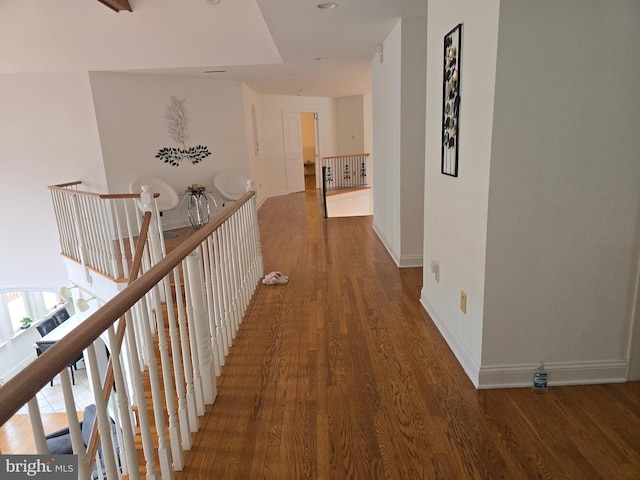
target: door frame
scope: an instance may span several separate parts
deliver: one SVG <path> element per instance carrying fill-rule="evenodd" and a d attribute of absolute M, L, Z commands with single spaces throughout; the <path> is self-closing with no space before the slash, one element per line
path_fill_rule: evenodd
<path fill-rule="evenodd" d="M 288 113 L 314 113 L 315 143 L 315 167 L 316 189 L 320 188 L 321 184 L 320 148 L 319 119 L 320 114 L 317 108 L 287 108 L 282 108 L 282 124 L 284 148 L 285 156 L 289 146 L 287 144 L 288 139 L 285 133 L 285 115 Z M 287 185 L 287 190 L 290 194 L 289 190 L 288 181 L 286 181 Z M 285 174 L 286 172 L 286 159 L 285 157 Z M 300 149 L 302 149 L 302 145 L 300 143 Z"/>

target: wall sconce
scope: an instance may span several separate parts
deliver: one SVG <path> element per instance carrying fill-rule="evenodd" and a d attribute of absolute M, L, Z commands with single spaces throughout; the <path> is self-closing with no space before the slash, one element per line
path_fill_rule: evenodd
<path fill-rule="evenodd" d="M 61 287 L 58 292 L 59 295 L 65 302 L 66 303 L 72 300 L 72 294 L 71 289 L 75 288 L 79 288 L 79 287 L 75 285 L 71 287 Z"/>
<path fill-rule="evenodd" d="M 90 309 L 90 305 L 87 303 L 92 300 L 96 300 L 98 299 L 94 296 L 90 297 L 92 298 L 86 299 L 82 298 L 78 298 L 75 303 L 76 308 L 81 312 L 84 312 Z"/>

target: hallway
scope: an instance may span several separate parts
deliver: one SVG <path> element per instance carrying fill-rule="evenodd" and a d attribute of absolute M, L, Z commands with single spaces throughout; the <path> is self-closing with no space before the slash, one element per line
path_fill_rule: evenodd
<path fill-rule="evenodd" d="M 476 391 L 419 302 L 423 269 L 398 269 L 371 228 L 372 217 L 322 219 L 321 196 L 308 192 L 268 199 L 259 211 L 265 273 L 276 269 L 291 277 L 288 285 L 259 286 L 218 382 L 218 398 L 200 421 L 204 428 L 194 439 L 193 449 L 185 454 L 186 468 L 176 479 L 253 478 L 310 479 L 346 478 L 359 479 L 636 478 L 640 467 L 640 384 L 554 387 L 545 395 L 535 395 L 528 389 Z"/>

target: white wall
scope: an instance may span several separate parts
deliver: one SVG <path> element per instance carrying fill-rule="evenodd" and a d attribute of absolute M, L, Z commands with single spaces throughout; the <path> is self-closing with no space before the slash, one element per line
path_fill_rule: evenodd
<path fill-rule="evenodd" d="M 260 160 L 263 164 L 264 176 L 262 180 L 265 197 L 287 194 L 282 119 L 282 109 L 291 109 L 310 112 L 318 111 L 319 145 L 320 157 L 336 155 L 337 147 L 335 102 L 333 98 L 295 96 L 261 95 L 259 107 L 260 113 L 260 134 L 262 149 Z"/>
<path fill-rule="evenodd" d="M 262 129 L 262 125 L 260 105 L 260 96 L 253 89 L 242 83 L 243 93 L 244 110 L 247 148 L 247 157 L 249 161 L 249 176 L 255 183 L 257 203 L 259 206 L 265 200 L 263 187 L 264 169 L 261 137 Z M 252 113 L 252 106 L 255 112 L 256 128 L 254 133 Z M 259 152 L 256 152 L 255 142 L 257 139 Z"/>
<path fill-rule="evenodd" d="M 373 95 L 373 163 L 377 180 L 373 193 L 374 215 L 373 225 L 376 232 L 399 267 L 422 266 L 423 224 L 425 107 L 426 35 L 426 16 L 401 19 L 384 42 L 383 64 L 378 54 L 372 59 Z"/>
<path fill-rule="evenodd" d="M 440 280 L 438 284 L 429 268 L 424 268 L 424 282 L 421 301 L 443 334 L 469 376 L 476 384 L 482 355 L 485 279 L 485 260 L 493 106 L 498 28 L 498 0 L 479 3 L 473 0 L 430 0 L 428 15 L 426 145 L 424 227 L 424 264 L 429 265 L 432 260 L 438 260 L 440 267 Z M 441 142 L 443 47 L 444 36 L 459 23 L 464 23 L 461 68 L 461 96 L 459 140 L 459 176 L 455 178 L 441 174 Z M 459 308 L 461 289 L 468 294 L 467 314 L 463 314 Z"/>
<path fill-rule="evenodd" d="M 243 97 L 243 88 L 241 82 L 174 76 L 103 73 L 91 73 L 91 82 L 109 189 L 113 194 L 127 192 L 130 181 L 139 176 L 153 176 L 163 179 L 180 193 L 191 183 L 200 183 L 212 189 L 214 174 L 223 169 L 232 169 L 248 175 L 249 167 Z M 154 157 L 161 147 L 181 147 L 170 137 L 166 110 L 171 101 L 171 95 L 186 100 L 187 115 L 190 121 L 188 128 L 190 135 L 186 143 L 188 147 L 204 144 L 212 154 L 196 165 L 184 160 L 177 168 Z"/>
<path fill-rule="evenodd" d="M 367 170 L 368 180 L 369 187 L 374 187 L 374 173 L 373 146 L 373 99 L 372 94 L 365 94 L 363 97 L 363 120 L 364 126 L 363 130 L 364 140 L 364 152 L 370 154 Z M 373 211 L 373 194 L 371 197 L 371 211 Z"/>
<path fill-rule="evenodd" d="M 424 201 L 425 147 L 426 68 L 427 16 L 402 18 L 402 60 L 401 64 L 402 86 L 401 113 L 401 162 L 400 183 L 401 245 L 400 266 L 422 266 Z"/>
<path fill-rule="evenodd" d="M 625 0 L 605 3 L 566 1 L 527 2 L 523 0 L 478 5 L 470 1 L 433 1 L 429 3 L 427 97 L 427 163 L 425 193 L 425 261 L 440 261 L 440 282 L 425 268 L 422 301 L 475 385 L 481 388 L 530 385 L 533 368 L 543 361 L 549 369 L 551 385 L 624 381 L 630 346 L 640 348 L 630 337 L 637 284 L 640 219 L 640 138 L 635 131 L 640 103 L 640 67 L 635 50 L 640 34 L 634 21 L 640 14 L 638 3 Z M 462 62 L 459 178 L 439 175 L 442 51 L 442 35 L 459 22 L 464 23 Z M 468 294 L 467 315 L 458 311 L 460 289 Z"/>
<path fill-rule="evenodd" d="M 337 155 L 347 155 L 361 153 L 366 153 L 364 147 L 364 99 L 362 95 L 357 96 L 341 97 L 335 99 L 336 103 L 337 132 L 338 148 Z"/>
<path fill-rule="evenodd" d="M 599 2 L 514 0 L 501 3 L 491 175 L 488 216 L 485 315 L 482 363 L 490 372 L 485 381 L 491 385 L 507 369 L 523 370 L 522 379 L 538 361 L 550 364 L 550 381 L 575 383 L 620 380 L 624 375 L 637 264 L 640 226 L 640 136 L 637 131 L 640 108 L 640 63 L 638 59 L 640 4 L 629 0 Z"/>
<path fill-rule="evenodd" d="M 401 250 L 400 205 L 401 111 L 401 23 L 400 20 L 383 43 L 384 55 L 384 62 L 380 64 L 378 54 L 372 60 L 373 163 L 377 180 L 373 191 L 373 208 L 374 212 L 373 227 L 394 260 L 398 264 Z"/>
<path fill-rule="evenodd" d="M 84 188 L 91 191 L 106 191 L 106 183 L 88 76 L 79 74 L 0 74 L 0 162 L 4 168 L 0 178 L 0 220 L 4 232 L 0 241 L 0 287 L 35 287 L 56 288 L 66 283 L 67 277 L 61 257 L 57 230 L 48 185 L 82 179 Z"/>

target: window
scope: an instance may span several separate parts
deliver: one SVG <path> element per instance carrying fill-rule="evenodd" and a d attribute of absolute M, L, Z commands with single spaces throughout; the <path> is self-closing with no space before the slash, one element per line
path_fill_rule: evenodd
<path fill-rule="evenodd" d="M 56 293 L 48 291 L 14 291 L 10 292 L 3 292 L 0 296 L 0 341 L 5 341 L 13 337 L 22 328 L 22 319 L 27 317 L 36 322 L 45 317 L 47 313 L 57 307 L 60 300 Z"/>

